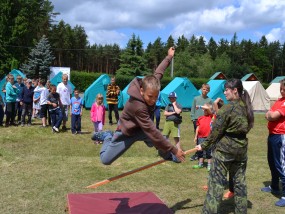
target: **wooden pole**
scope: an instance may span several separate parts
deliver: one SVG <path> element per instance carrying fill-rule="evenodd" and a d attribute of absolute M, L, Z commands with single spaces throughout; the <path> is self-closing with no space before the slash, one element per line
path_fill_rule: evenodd
<path fill-rule="evenodd" d="M 86 187 L 87 188 L 96 188 L 98 187 L 106 184 L 119 179 L 124 177 L 141 171 L 152 167 L 158 165 L 167 161 L 167 160 L 162 159 L 162 160 L 157 161 L 153 163 L 143 166 L 138 168 L 121 174 L 104 180 L 91 185 Z M 186 151 L 185 152 L 186 155 L 197 151 L 197 150 L 198 149 L 194 148 Z"/>

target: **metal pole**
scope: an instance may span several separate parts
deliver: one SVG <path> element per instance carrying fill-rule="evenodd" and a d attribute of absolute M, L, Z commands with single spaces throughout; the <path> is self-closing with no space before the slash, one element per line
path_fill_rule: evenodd
<path fill-rule="evenodd" d="M 171 65 L 171 78 L 173 78 L 173 74 L 174 64 L 174 58 L 172 58 Z"/>

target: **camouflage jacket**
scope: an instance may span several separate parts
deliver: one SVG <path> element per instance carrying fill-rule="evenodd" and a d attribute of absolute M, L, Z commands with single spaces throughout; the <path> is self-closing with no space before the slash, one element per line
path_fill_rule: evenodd
<path fill-rule="evenodd" d="M 212 146 L 213 152 L 213 157 L 219 158 L 222 161 L 234 161 L 232 160 L 241 161 L 247 161 L 247 152 L 248 140 L 245 135 L 249 132 L 249 124 L 248 126 L 246 107 L 242 100 L 238 99 L 228 103 L 228 104 L 223 106 L 218 112 L 216 120 L 214 121 L 212 131 L 208 138 L 201 144 L 202 149 L 204 150 Z"/>

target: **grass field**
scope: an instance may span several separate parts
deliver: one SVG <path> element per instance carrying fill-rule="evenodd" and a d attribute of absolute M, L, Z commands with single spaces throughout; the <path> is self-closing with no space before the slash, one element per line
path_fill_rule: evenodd
<path fill-rule="evenodd" d="M 1 135 L 0 144 L 0 161 L 1 165 L 0 180 L 0 214 L 31 213 L 42 213 L 46 214 L 65 213 L 67 193 L 120 192 L 140 192 L 149 191 L 153 192 L 169 207 L 178 214 L 200 213 L 202 208 L 206 193 L 201 187 L 207 184 L 207 169 L 191 169 L 197 161 L 189 161 L 189 155 L 185 163 L 179 164 L 168 162 L 126 177 L 95 189 L 85 189 L 86 186 L 156 161 L 160 159 L 155 149 L 149 148 L 142 142 L 137 142 L 121 157 L 110 166 L 105 166 L 100 163 L 99 157 L 100 145 L 95 145 L 91 139 L 93 128 L 89 118 L 89 111 L 84 110 L 82 122 L 83 135 L 72 135 L 70 130 L 53 135 L 50 128 L 40 129 L 40 120 L 35 120 L 32 127 L 18 127 L 0 128 Z M 263 114 L 255 114 L 255 126 L 248 136 L 249 144 L 247 176 L 248 194 L 248 213 L 284 213 L 284 208 L 275 207 L 274 203 L 278 200 L 275 196 L 261 192 L 259 188 L 269 184 L 270 174 L 266 156 L 267 149 L 266 142 L 268 132 Z M 183 112 L 183 119 L 181 135 L 182 146 L 186 150 L 193 147 L 193 129 L 189 112 Z M 234 213 L 234 201 L 231 199 L 222 203 L 223 213 Z M 104 129 L 114 130 L 115 126 L 105 125 Z M 163 126 L 164 120 L 162 116 L 161 129 Z"/>

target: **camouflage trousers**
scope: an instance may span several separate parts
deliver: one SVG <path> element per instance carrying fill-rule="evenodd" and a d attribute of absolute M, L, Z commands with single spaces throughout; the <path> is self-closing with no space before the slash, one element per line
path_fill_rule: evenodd
<path fill-rule="evenodd" d="M 203 214 L 215 214 L 221 212 L 220 207 L 222 200 L 224 189 L 227 183 L 227 174 L 228 172 L 233 179 L 234 191 L 235 210 L 235 214 L 247 214 L 247 191 L 245 175 L 246 169 L 247 161 L 222 161 L 216 158 L 212 158 L 212 168 L 209 174 L 208 186 L 208 190 L 202 211 Z"/>

